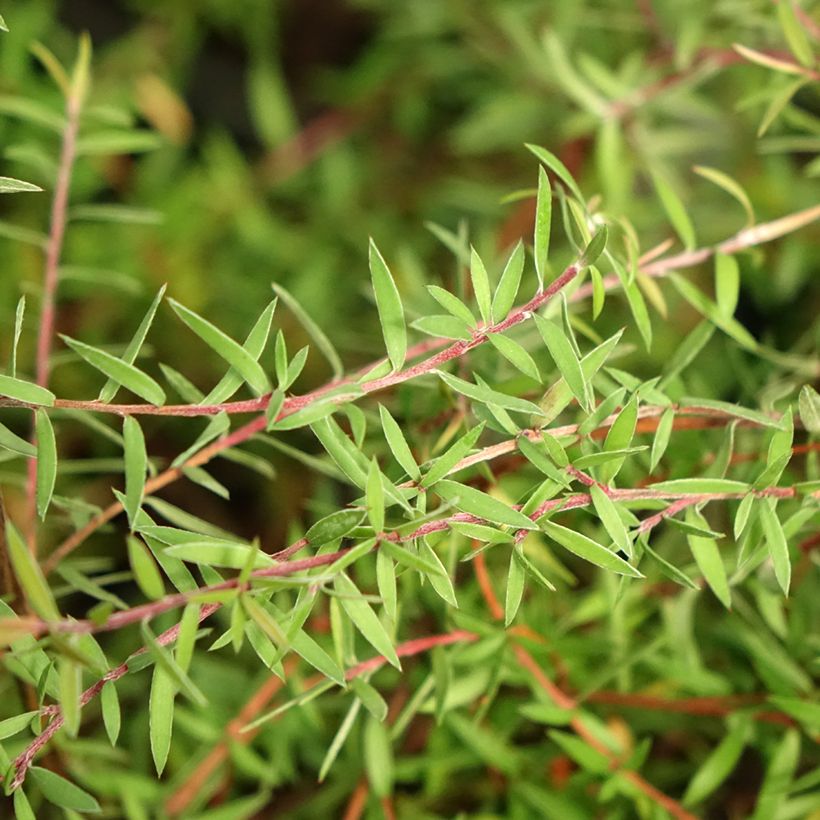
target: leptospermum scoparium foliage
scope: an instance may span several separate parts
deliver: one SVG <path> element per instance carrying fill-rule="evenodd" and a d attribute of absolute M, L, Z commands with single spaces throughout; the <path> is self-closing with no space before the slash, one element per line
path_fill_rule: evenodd
<path fill-rule="evenodd" d="M 548 32 L 542 43 L 568 95 L 597 118 L 603 198 L 589 195 L 554 152 L 533 144 L 533 234 L 492 257 L 437 226 L 458 261 L 458 288 L 430 279 L 425 297 L 407 301 L 389 240 L 362 249 L 383 342 L 370 365 L 350 370 L 305 305 L 277 282 L 242 340 L 162 289 L 131 329 L 101 345 L 55 331 L 66 232 L 74 219 L 153 223 L 158 214 L 116 204 L 70 204 L 70 176 L 90 156 L 148 151 L 157 143 L 151 131 L 103 127 L 94 107 L 90 42 L 83 38 L 71 72 L 41 45 L 35 51 L 63 94 L 65 113 L 17 104 L 17 116 L 54 123 L 61 136 L 60 159 L 48 186 L 2 177 L 0 192 L 52 198 L 49 234 L 4 232 L 43 251 L 43 285 L 36 300 L 21 298 L 7 333 L 11 355 L 0 385 L 0 445 L 8 507 L 3 520 L 5 589 L 0 623 L 8 707 L 0 731 L 4 786 L 18 818 L 46 816 L 49 804 L 74 814 L 175 815 L 201 811 L 220 783 L 211 775 L 229 759 L 241 784 L 218 816 L 243 817 L 261 811 L 338 814 L 346 803 L 404 816 L 442 816 L 472 809 L 508 816 L 693 818 L 715 801 L 744 754 L 754 754 L 763 772 L 750 802 L 754 818 L 799 817 L 818 810 L 816 754 L 805 751 L 820 730 L 813 678 L 816 670 L 819 397 L 816 354 L 773 349 L 736 318 L 743 254 L 814 223 L 818 207 L 757 223 L 753 197 L 726 172 L 704 164 L 692 171 L 737 202 L 743 228 L 715 244 L 699 245 L 692 218 L 663 167 L 643 174 L 678 241 L 647 248 L 623 212 L 617 156 L 624 136 L 601 94 L 576 73 L 561 41 Z M 323 488 L 286 545 L 244 538 L 213 523 L 207 508 L 177 507 L 166 488 L 187 481 L 226 501 L 232 492 L 214 473 L 218 459 L 230 459 L 267 482 L 271 447 L 321 479 Z M 736 45 L 737 55 L 776 74 L 760 137 L 817 76 L 815 52 L 794 3 L 780 2 L 775 14 L 791 57 Z M 205 391 L 147 347 L 155 319 L 163 314 L 220 362 L 221 376 Z M 717 342 L 743 363 L 761 405 L 700 396 L 698 372 Z M 656 373 L 632 366 L 636 349 L 651 347 L 656 324 L 668 321 L 667 298 L 701 316 Z M 64 428 L 78 422 L 116 454 L 103 467 L 89 459 L 96 487 L 87 494 L 60 442 Z M 68 398 L 51 388 L 58 352 L 100 390 L 95 399 Z M 325 357 L 334 376 L 326 384 L 301 393 L 293 388 L 313 356 Z M 154 452 L 158 431 L 170 415 L 187 421 L 171 460 Z M 697 747 L 668 751 L 676 721 L 705 716 Z M 311 344 L 299 347 L 278 325 L 283 313 L 301 324 Z M 630 309 L 628 327 L 608 327 L 608 309 L 617 299 Z M 35 336 L 33 360 L 17 357 L 23 333 Z M 715 286 L 706 289 L 690 272 L 712 266 Z M 603 68 L 587 61 L 584 71 L 607 89 Z M 280 808 L 277 791 L 298 795 L 298 808 Z M 307 794 L 296 787 L 307 776 L 324 784 Z M 455 773 L 475 783 L 468 789 L 447 783 Z M 157 777 L 146 777 L 142 747 Z"/>

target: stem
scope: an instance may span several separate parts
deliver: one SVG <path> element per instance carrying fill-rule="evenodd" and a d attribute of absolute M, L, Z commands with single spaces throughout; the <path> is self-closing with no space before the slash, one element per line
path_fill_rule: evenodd
<path fill-rule="evenodd" d="M 72 90 L 66 100 L 66 125 L 64 130 L 60 157 L 52 203 L 49 236 L 44 267 L 42 300 L 36 351 L 36 383 L 43 387 L 47 387 L 50 369 L 50 356 L 56 316 L 56 296 L 59 278 L 59 267 L 68 213 L 68 202 L 72 172 L 76 154 L 76 146 L 82 100 L 79 92 Z M 29 546 L 32 553 L 36 553 L 36 491 L 38 464 L 36 457 L 29 460 L 27 490 L 28 516 L 27 521 Z"/>

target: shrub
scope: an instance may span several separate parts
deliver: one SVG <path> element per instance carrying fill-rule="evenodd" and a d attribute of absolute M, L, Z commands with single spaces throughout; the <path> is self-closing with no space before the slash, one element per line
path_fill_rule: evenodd
<path fill-rule="evenodd" d="M 231 319 L 187 306 L 205 300 L 191 284 L 160 286 L 141 317 L 127 308 L 117 322 L 82 312 L 103 305 L 98 291 L 67 305 L 57 299 L 66 282 L 131 288 L 133 281 L 96 267 L 106 254 L 151 256 L 136 239 L 121 239 L 119 224 L 155 224 L 160 213 L 107 195 L 115 168 L 103 158 L 165 151 L 156 133 L 134 125 L 91 80 L 91 41 L 82 36 L 71 72 L 41 44 L 33 50 L 63 97 L 64 113 L 51 106 L 51 92 L 0 97 L 0 110 L 19 119 L 27 140 L 15 149 L 52 197 L 49 233 L 2 222 L 0 232 L 23 247 L 11 257 L 21 277 L 37 253 L 44 258 L 41 288 L 18 301 L 8 328 L 9 366 L 0 380 L 0 451 L 6 464 L 2 619 L 7 717 L 0 724 L 5 787 L 18 817 L 105 811 L 111 815 L 245 817 L 272 807 L 280 816 L 408 816 L 690 817 L 722 807 L 725 816 L 797 817 L 818 811 L 816 655 L 820 407 L 813 261 L 798 234 L 820 217 L 816 203 L 757 220 L 758 199 L 726 171 L 702 163 L 693 169 L 700 184 L 685 202 L 673 133 L 652 119 L 669 92 L 683 117 L 712 117 L 719 100 L 687 90 L 706 73 L 738 71 L 754 106 L 765 106 L 758 137 L 779 124 L 816 134 L 816 119 L 794 100 L 816 92 L 815 25 L 797 5 L 782 0 L 762 23 L 791 49 L 750 46 L 696 54 L 689 43 L 711 20 L 694 12 L 673 48 L 661 47 L 659 77 L 642 85 L 636 57 L 575 55 L 571 30 L 557 22 L 541 36 L 523 4 L 492 19 L 518 48 L 519 70 L 536 49 L 552 68 L 574 131 L 594 139 L 595 179 L 585 181 L 545 146 L 527 145 L 537 164 L 537 183 L 518 194 L 534 227 L 522 242 L 431 226 L 456 263 L 452 277 L 420 276 L 418 254 L 388 237 L 367 250 L 373 296 L 361 318 L 340 308 L 333 328 L 320 328 L 312 302 L 276 280 L 239 342 Z M 737 316 L 754 289 L 777 301 L 779 288 L 762 282 L 771 253 L 793 299 L 784 324 L 753 334 Z M 464 152 L 481 147 L 507 88 L 500 82 L 457 131 Z M 383 341 L 371 362 L 345 367 L 331 337 L 372 341 L 377 318 Z M 249 493 L 286 518 L 257 536 L 244 521 Z M 41 185 L 4 177 L 24 218 Z M 817 137 L 786 135 L 764 144 L 769 151 L 815 150 Z M 791 170 L 795 204 L 818 167 L 814 161 Z M 740 229 L 711 235 L 734 205 Z M 352 309 L 354 289 L 337 273 L 339 301 Z M 60 134 L 60 148 L 34 137 L 39 126 Z M 666 22 L 643 3 L 653 37 Z M 262 488 L 299 495 L 302 511 Z M 794 296 L 804 288 L 809 327 Z M 411 11 L 382 10 L 388 25 Z M 330 378 L 314 385 L 324 359 Z"/>

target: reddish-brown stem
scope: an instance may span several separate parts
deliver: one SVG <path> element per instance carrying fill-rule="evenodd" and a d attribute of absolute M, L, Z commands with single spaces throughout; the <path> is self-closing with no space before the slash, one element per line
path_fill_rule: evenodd
<path fill-rule="evenodd" d="M 76 146 L 82 102 L 81 94 L 72 90 L 66 101 L 66 120 L 52 203 L 49 234 L 44 267 L 40 317 L 39 321 L 36 352 L 36 383 L 43 387 L 48 386 L 51 348 L 53 340 L 56 315 L 56 297 L 59 278 L 59 266 L 68 214 L 68 202 L 72 172 L 76 154 Z M 36 554 L 36 505 L 37 459 L 32 457 L 28 463 L 27 500 L 27 536 L 31 552 Z"/>

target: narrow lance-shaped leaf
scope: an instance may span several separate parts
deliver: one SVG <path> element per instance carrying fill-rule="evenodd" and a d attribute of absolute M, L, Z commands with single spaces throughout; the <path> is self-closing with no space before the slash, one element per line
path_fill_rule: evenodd
<path fill-rule="evenodd" d="M 106 375 L 152 404 L 159 406 L 165 402 L 165 393 L 158 383 L 152 378 L 134 366 L 123 361 L 104 351 L 65 336 L 61 335 L 66 344 L 70 347 L 91 365 Z"/>
<path fill-rule="evenodd" d="M 559 544 L 584 560 L 603 568 L 625 576 L 639 578 L 645 577 L 637 569 L 625 561 L 610 550 L 594 541 L 583 534 L 557 524 L 549 520 L 540 520 L 539 525 L 545 533 Z"/>
<path fill-rule="evenodd" d="M 15 319 L 10 366 L 10 377 L 16 378 L 17 358 L 17 352 L 25 314 L 26 298 L 24 293 L 18 301 L 15 313 Z"/>
<path fill-rule="evenodd" d="M 0 194 L 5 193 L 34 192 L 40 192 L 43 190 L 40 186 L 21 180 L 13 178 L 0 176 Z"/>
<path fill-rule="evenodd" d="M 448 480 L 441 480 L 435 486 L 436 493 L 447 500 L 453 502 L 457 508 L 495 523 L 530 530 L 539 528 L 534 522 L 522 513 L 490 495 L 472 487 Z"/>
<path fill-rule="evenodd" d="M 28 457 L 36 457 L 36 448 L 28 441 L 19 436 L 9 429 L 0 422 L 0 448 L 8 450 L 16 454 Z"/>
<path fill-rule="evenodd" d="M 45 518 L 53 493 L 57 474 L 57 454 L 55 434 L 48 414 L 39 408 L 36 412 L 37 466 L 36 500 L 37 512 L 41 520 Z"/>
<path fill-rule="evenodd" d="M 378 798 L 386 798 L 392 793 L 394 772 L 393 751 L 389 733 L 387 727 L 377 719 L 370 717 L 365 724 L 363 744 L 365 769 L 373 792 Z"/>
<path fill-rule="evenodd" d="M 484 422 L 470 430 L 448 448 L 448 450 L 436 459 L 425 474 L 421 484 L 425 488 L 432 486 L 450 472 L 457 463 L 468 454 L 475 445 L 484 429 Z"/>
<path fill-rule="evenodd" d="M 469 398 L 483 403 L 497 405 L 508 410 L 537 415 L 543 414 L 538 406 L 527 400 L 505 394 L 482 385 L 477 385 L 443 371 L 436 371 L 437 375 L 453 389 Z"/>
<path fill-rule="evenodd" d="M 791 576 L 791 564 L 787 542 L 782 525 L 775 511 L 776 500 L 763 498 L 760 502 L 760 519 L 777 580 L 784 594 L 788 596 Z"/>
<path fill-rule="evenodd" d="M 327 774 L 330 770 L 352 729 L 362 705 L 362 701 L 358 698 L 354 698 L 337 732 L 328 748 L 319 771 L 318 778 L 319 783 L 323 782 Z"/>
<path fill-rule="evenodd" d="M 720 552 L 714 539 L 688 534 L 687 539 L 694 558 L 707 583 L 717 597 L 727 608 L 731 608 L 731 594 L 724 564 Z M 687 512 L 686 520 L 693 524 L 708 528 L 708 525 L 702 515 L 689 508 Z"/>
<path fill-rule="evenodd" d="M 129 364 L 134 363 L 155 317 L 156 312 L 163 298 L 167 285 L 163 285 L 159 290 L 122 356 L 122 360 Z M 103 387 L 99 395 L 99 402 L 108 403 L 113 399 L 119 386 L 116 380 L 110 379 Z"/>
<path fill-rule="evenodd" d="M 103 685 L 100 697 L 103 721 L 107 735 L 112 746 L 116 745 L 119 736 L 121 725 L 121 712 L 118 693 L 114 681 L 109 681 Z"/>
<path fill-rule="evenodd" d="M 367 512 L 370 523 L 374 530 L 377 534 L 383 532 L 385 515 L 384 506 L 384 488 L 382 482 L 382 475 L 375 457 L 371 463 L 367 478 L 366 491 Z"/>
<path fill-rule="evenodd" d="M 134 577 L 140 589 L 149 599 L 158 600 L 165 594 L 165 586 L 156 564 L 151 554 L 141 541 L 130 535 L 127 539 L 127 546 L 129 561 Z"/>
<path fill-rule="evenodd" d="M 753 226 L 755 220 L 754 213 L 751 202 L 745 190 L 733 179 L 728 175 L 720 170 L 704 166 L 694 166 L 693 170 L 699 175 L 721 188 L 741 204 L 745 212 L 747 220 L 747 227 Z"/>
<path fill-rule="evenodd" d="M 11 521 L 6 521 L 6 544 L 12 567 L 28 603 L 34 611 L 38 615 L 44 620 L 53 621 L 59 620 L 59 612 L 50 588 L 47 583 L 39 564 L 29 551 L 21 536 Z"/>
<path fill-rule="evenodd" d="M 506 318 L 513 306 L 519 290 L 525 259 L 525 252 L 523 243 L 519 240 L 510 255 L 494 293 L 492 305 L 492 320 L 497 323 Z"/>
<path fill-rule="evenodd" d="M 270 383 L 263 369 L 249 352 L 217 327 L 175 300 L 169 299 L 170 304 L 180 319 L 210 347 L 219 355 L 228 362 L 235 371 L 239 373 L 257 395 L 261 395 L 270 389 Z"/>
<path fill-rule="evenodd" d="M 739 268 L 736 257 L 717 252 L 715 256 L 715 281 L 716 301 L 718 309 L 722 315 L 728 318 L 733 316 L 738 301 L 740 281 L 739 276 Z"/>
<path fill-rule="evenodd" d="M 149 698 L 149 732 L 151 751 L 158 776 L 162 774 L 166 764 L 171 741 L 176 688 L 169 674 L 158 665 L 153 669 Z"/>
<path fill-rule="evenodd" d="M 808 68 L 813 68 L 815 60 L 811 44 L 807 35 L 807 27 L 800 22 L 794 8 L 795 0 L 781 0 L 777 4 L 778 19 L 791 51 L 801 64 Z"/>
<path fill-rule="evenodd" d="M 673 227 L 687 250 L 693 249 L 696 244 L 695 232 L 692 223 L 685 206 L 672 186 L 661 174 L 656 172 L 652 174 L 654 184 L 664 209 Z"/>
<path fill-rule="evenodd" d="M 522 565 L 516 560 L 515 551 L 521 547 L 515 544 L 511 551 L 506 584 L 504 614 L 505 627 L 509 627 L 515 618 L 522 600 L 525 586 L 526 574 Z"/>
<path fill-rule="evenodd" d="M 491 298 L 488 274 L 484 264 L 480 257 L 474 248 L 471 248 L 470 267 L 470 273 L 472 286 L 474 295 L 479 308 L 480 315 L 485 325 L 489 325 L 492 321 L 491 308 Z"/>
<path fill-rule="evenodd" d="M 650 472 L 654 471 L 664 454 L 669 442 L 674 423 L 674 410 L 671 408 L 667 408 L 662 415 L 657 426 L 653 440 L 650 456 Z"/>
<path fill-rule="evenodd" d="M 87 792 L 49 769 L 33 766 L 30 770 L 30 776 L 45 798 L 51 803 L 61 808 L 77 812 L 92 813 L 101 813 L 101 808 L 95 798 Z"/>
<path fill-rule="evenodd" d="M 404 313 L 399 293 L 392 275 L 384 259 L 371 238 L 369 248 L 369 260 L 372 282 L 380 321 L 389 359 L 394 370 L 400 370 L 405 360 L 407 343 Z"/>
<path fill-rule="evenodd" d="M 632 441 L 636 427 L 638 408 L 638 400 L 635 392 L 621 411 L 608 432 L 604 445 L 604 451 L 619 451 L 628 448 Z M 600 468 L 599 478 L 602 483 L 608 483 L 614 479 L 622 466 L 624 459 L 620 458 L 609 462 Z"/>
<path fill-rule="evenodd" d="M 542 380 L 536 364 L 531 355 L 516 341 L 500 333 L 488 333 L 487 337 L 491 343 L 499 352 L 506 359 L 521 372 L 538 382 Z"/>
<path fill-rule="evenodd" d="M 535 318 L 538 329 L 558 370 L 578 402 L 587 411 L 591 410 L 591 392 L 580 363 L 562 329 L 559 325 L 536 314 Z"/>
<path fill-rule="evenodd" d="M 749 729 L 749 721 L 747 716 L 739 716 L 738 720 L 713 751 L 708 756 L 699 767 L 690 781 L 682 801 L 687 806 L 692 806 L 702 801 L 715 791 L 731 773 L 739 760 L 745 745 Z"/>
<path fill-rule="evenodd" d="M 820 394 L 810 385 L 804 385 L 800 392 L 798 402 L 798 407 L 800 418 L 807 431 L 814 434 L 820 433 Z"/>
<path fill-rule="evenodd" d="M 596 484 L 589 487 L 594 508 L 605 529 L 617 548 L 628 556 L 632 557 L 632 543 L 627 532 L 626 527 L 621 518 L 614 503 L 607 493 Z"/>
<path fill-rule="evenodd" d="M 125 508 L 130 528 L 134 529 L 136 518 L 142 503 L 145 485 L 147 465 L 147 456 L 145 440 L 140 424 L 133 416 L 126 416 L 123 423 L 124 458 L 125 466 Z"/>
<path fill-rule="evenodd" d="M 564 183 L 580 204 L 584 204 L 584 199 L 574 179 L 564 164 L 552 153 L 543 147 L 530 144 L 526 144 L 526 147 Z"/>
<path fill-rule="evenodd" d="M 539 289 L 543 288 L 548 263 L 552 210 L 552 193 L 547 175 L 543 167 L 539 165 L 539 173 L 534 234 L 534 252 L 536 273 L 538 278 Z"/>
<path fill-rule="evenodd" d="M 76 737 L 79 728 L 81 715 L 80 711 L 81 679 L 81 666 L 71 657 L 61 657 L 58 661 L 59 700 L 61 712 L 63 716 L 67 733 L 71 737 Z"/>
<path fill-rule="evenodd" d="M 365 639 L 392 665 L 400 670 L 401 666 L 390 638 L 384 627 L 370 606 L 356 586 L 343 572 L 335 577 L 335 589 L 342 608 Z"/>
<path fill-rule="evenodd" d="M 384 406 L 380 404 L 379 409 L 382 426 L 389 448 L 398 463 L 413 480 L 418 481 L 421 477 L 421 473 L 399 425 Z"/>
<path fill-rule="evenodd" d="M 446 310 L 454 317 L 462 320 L 469 327 L 474 327 L 477 323 L 475 317 L 470 310 L 468 306 L 453 294 L 441 287 L 434 285 L 427 285 L 426 288 L 432 297 Z"/>
<path fill-rule="evenodd" d="M 0 375 L 0 397 L 6 397 L 29 404 L 48 406 L 53 406 L 56 398 L 52 392 L 41 386 L 19 379 L 10 376 Z"/>

